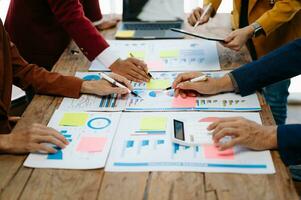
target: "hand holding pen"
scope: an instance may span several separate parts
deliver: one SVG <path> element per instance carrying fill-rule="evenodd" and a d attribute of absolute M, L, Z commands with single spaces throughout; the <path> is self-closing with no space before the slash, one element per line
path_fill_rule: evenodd
<path fill-rule="evenodd" d="M 201 8 L 199 7 L 193 10 L 192 14 L 188 17 L 188 23 L 196 28 L 197 26 L 208 22 L 210 17 L 210 15 L 212 11 L 212 3 L 209 3 L 205 8 Z"/>

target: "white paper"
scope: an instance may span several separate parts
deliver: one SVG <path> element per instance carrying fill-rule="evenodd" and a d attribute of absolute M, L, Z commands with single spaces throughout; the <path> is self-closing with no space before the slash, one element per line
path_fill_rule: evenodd
<path fill-rule="evenodd" d="M 189 40 L 118 40 L 110 40 L 109 43 L 113 50 L 123 59 L 130 57 L 130 52 L 134 55 L 138 52 L 137 58 L 144 60 L 148 65 L 149 71 L 210 71 L 221 70 L 220 66 L 216 42 L 199 39 L 191 39 Z M 108 71 L 108 68 L 107 68 L 97 61 L 96 60 L 92 62 L 89 71 Z M 161 56 L 166 52 L 173 52 L 177 54 L 172 56 Z M 161 63 L 160 65 L 157 63 Z"/>
<path fill-rule="evenodd" d="M 13 101 L 18 99 L 26 95 L 24 91 L 18 87 L 17 87 L 13 85 L 12 89 L 12 93 L 11 100 Z"/>
<path fill-rule="evenodd" d="M 212 156 L 208 148 L 203 145 L 195 147 L 188 147 L 176 145 L 171 142 L 172 124 L 172 119 L 183 118 L 188 119 L 192 122 L 209 121 L 217 117 L 230 117 L 239 116 L 261 123 L 260 117 L 258 113 L 233 113 L 211 112 L 204 113 L 198 112 L 170 112 L 160 113 L 154 112 L 152 113 L 123 113 L 120 122 L 105 169 L 105 171 L 120 172 L 166 171 L 181 171 L 204 172 L 244 173 L 245 174 L 273 174 L 275 171 L 271 156 L 269 151 L 252 151 L 245 148 L 235 147 L 232 149 L 234 154 L 221 157 L 216 157 Z M 160 134 L 149 134 L 139 135 L 133 134 L 139 130 L 141 121 L 144 117 L 162 117 L 166 117 L 168 122 L 166 126 L 166 131 Z"/>
<path fill-rule="evenodd" d="M 60 121 L 63 117 L 65 112 L 60 111 L 56 111 L 53 115 L 48 125 L 48 126 L 53 128 L 62 133 L 69 135 L 71 139 L 70 143 L 65 149 L 61 150 L 62 155 L 61 158 L 54 158 L 50 159 L 49 154 L 31 153 L 25 161 L 23 165 L 27 167 L 40 168 L 47 168 L 70 169 L 93 169 L 100 168 L 104 167 L 109 153 L 116 129 L 118 125 L 121 113 L 113 112 L 115 113 L 88 113 L 89 117 L 86 124 L 83 126 L 78 127 L 68 126 L 59 126 Z M 105 138 L 105 144 L 102 151 L 96 152 L 86 152 L 78 151 L 78 147 L 80 142 L 83 138 L 90 138 L 88 137 L 99 138 Z"/>

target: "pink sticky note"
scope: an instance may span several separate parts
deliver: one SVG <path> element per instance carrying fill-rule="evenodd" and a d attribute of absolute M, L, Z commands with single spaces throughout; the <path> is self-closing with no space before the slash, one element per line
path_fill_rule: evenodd
<path fill-rule="evenodd" d="M 163 62 L 161 61 L 146 61 L 147 66 L 150 71 L 160 71 L 164 69 L 165 67 Z"/>
<path fill-rule="evenodd" d="M 215 122 L 219 120 L 221 118 L 215 117 L 205 117 L 207 118 L 203 118 L 198 121 L 200 122 Z"/>
<path fill-rule="evenodd" d="M 232 148 L 229 149 L 224 151 L 220 151 L 214 146 L 216 145 L 205 145 L 207 144 L 203 145 L 202 146 L 204 150 L 204 154 L 206 159 L 218 159 L 233 160 L 234 158 L 234 149 Z"/>
<path fill-rule="evenodd" d="M 76 149 L 77 151 L 82 152 L 101 152 L 103 149 L 105 145 L 107 140 L 106 138 L 96 137 L 82 137 Z"/>
<path fill-rule="evenodd" d="M 191 108 L 196 107 L 196 97 L 189 97 L 183 98 L 180 96 L 173 98 L 172 107 L 179 108 Z"/>

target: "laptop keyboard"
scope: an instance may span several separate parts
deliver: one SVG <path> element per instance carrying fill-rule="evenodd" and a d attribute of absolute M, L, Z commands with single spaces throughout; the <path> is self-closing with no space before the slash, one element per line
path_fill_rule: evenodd
<path fill-rule="evenodd" d="M 164 24 L 165 23 L 154 23 L 140 24 L 136 23 L 138 24 L 124 24 L 124 28 L 128 30 L 169 30 L 171 28 L 181 28 L 181 24 L 180 23 L 176 23 L 172 24 L 168 23 Z"/>

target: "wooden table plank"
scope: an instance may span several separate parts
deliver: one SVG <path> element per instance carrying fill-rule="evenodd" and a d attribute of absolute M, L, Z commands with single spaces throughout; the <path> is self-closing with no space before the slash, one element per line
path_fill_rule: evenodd
<path fill-rule="evenodd" d="M 243 175 L 219 173 L 164 172 L 136 173 L 104 173 L 103 169 L 95 170 L 74 170 L 30 169 L 22 166 L 25 156 L 0 155 L 0 199 L 118 199 L 140 199 L 209 199 L 207 200 L 226 199 L 298 199 L 293 183 L 286 168 L 280 159 L 277 151 L 273 151 L 272 155 L 277 172 L 275 175 Z M 23 115 L 15 129 L 23 128 L 35 122 L 38 123 L 47 124 L 53 112 L 58 106 L 62 99 L 46 96 L 36 96 Z M 75 55 L 71 54 L 72 49 L 79 49 L 74 43 L 70 44 L 54 68 L 54 70 L 67 75 L 72 75 L 77 71 L 87 71 L 89 63 L 82 53 Z M 236 52 L 224 48 L 218 43 L 218 49 L 221 65 L 223 69 L 231 69 L 241 65 L 250 61 L 250 57 L 245 47 L 241 52 Z M 220 14 L 209 24 L 199 29 L 219 31 L 222 35 L 230 31 L 230 18 L 228 14 Z M 270 109 L 260 95 L 260 100 L 263 108 L 261 115 L 264 124 L 269 125 L 274 124 Z M 113 38 L 116 29 L 104 32 L 105 38 Z"/>

